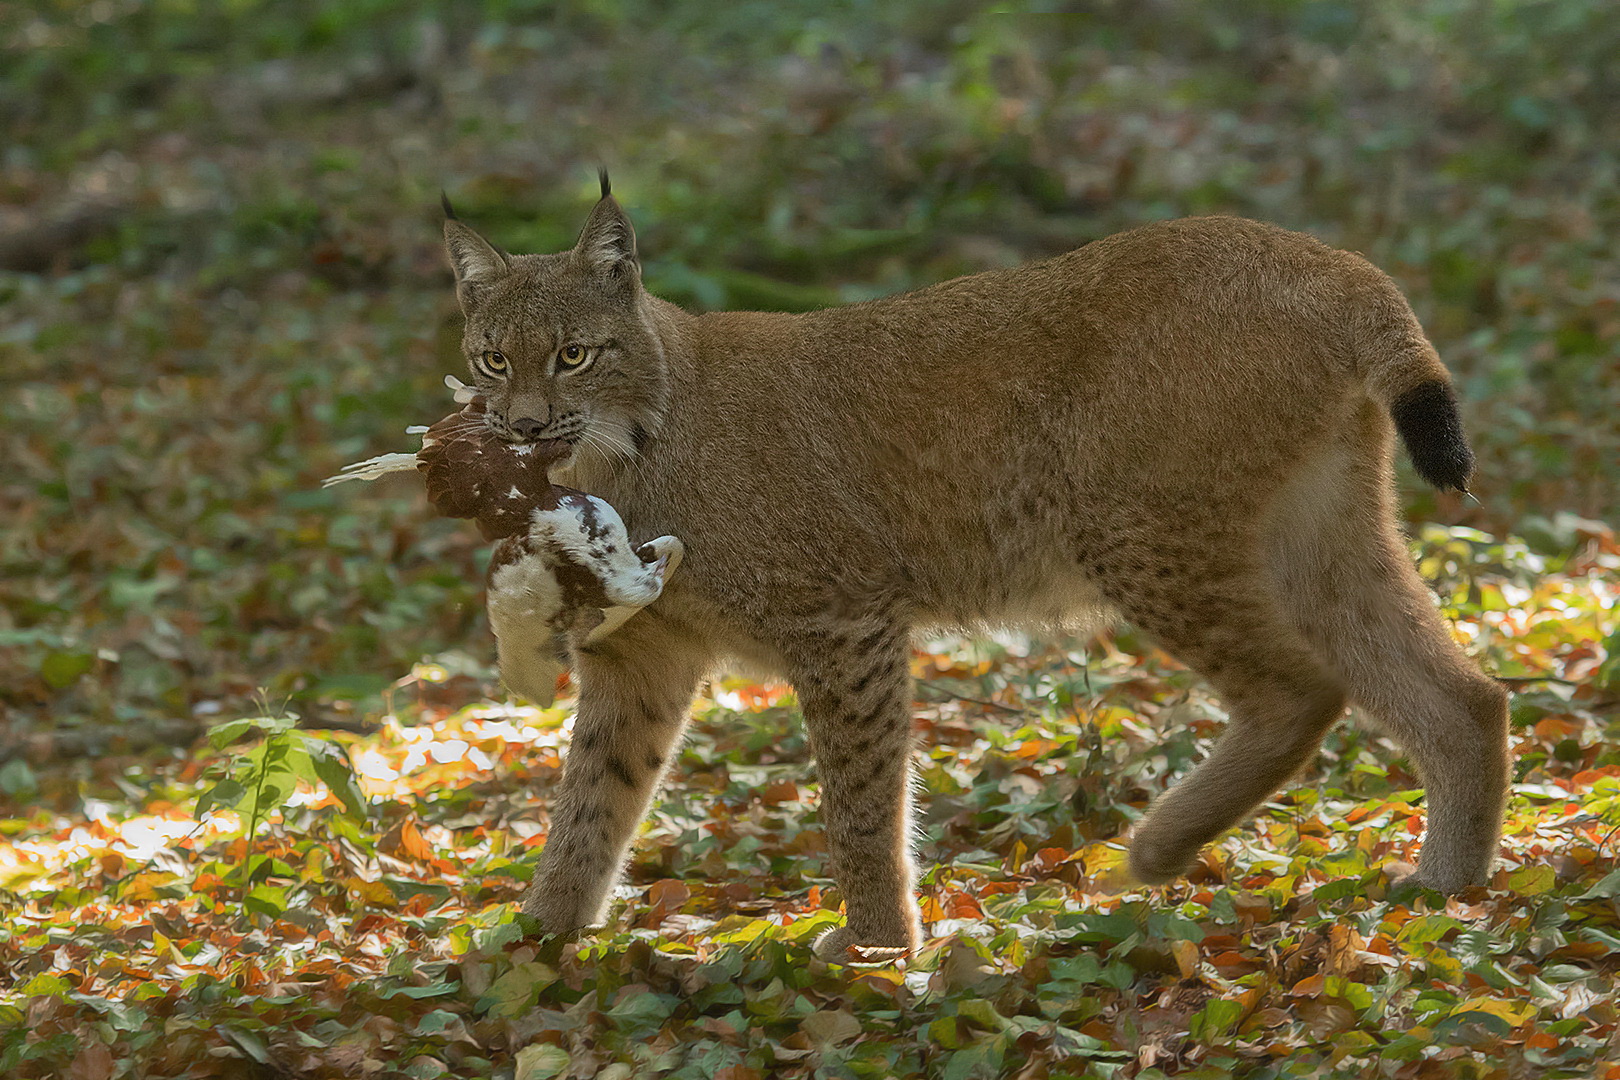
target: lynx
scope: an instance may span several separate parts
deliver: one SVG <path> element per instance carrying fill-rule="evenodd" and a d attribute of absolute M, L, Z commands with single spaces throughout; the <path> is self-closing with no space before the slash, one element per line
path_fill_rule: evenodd
<path fill-rule="evenodd" d="M 1130 838 L 1129 869 L 1141 883 L 1165 883 L 1311 761 L 1326 731 L 1354 700 L 1405 748 L 1427 787 L 1428 823 L 1415 880 L 1448 892 L 1485 880 L 1496 852 L 1508 779 L 1507 694 L 1455 645 L 1397 529 L 1391 452 L 1397 431 L 1421 478 L 1438 487 L 1465 490 L 1473 467 L 1447 372 L 1396 285 L 1365 259 L 1270 225 L 1221 216 L 1152 223 L 1041 262 L 959 278 L 899 296 L 801 314 L 685 311 L 643 289 L 634 232 L 605 179 L 575 248 L 555 255 L 506 255 L 446 210 L 445 238 L 466 323 L 463 347 L 495 432 L 513 441 L 563 440 L 570 447 L 556 478 L 618 507 L 636 543 L 668 533 L 684 541 L 687 560 L 659 600 L 608 638 L 576 648 L 577 717 L 538 875 L 523 904 L 548 933 L 569 933 L 599 921 L 635 830 L 667 769 L 698 684 L 721 661 L 778 671 L 796 687 L 819 775 L 822 821 L 847 920 L 814 947 L 827 960 L 894 957 L 920 940 L 910 837 L 911 639 L 924 628 L 1133 624 L 1213 684 L 1231 720 L 1211 755 L 1155 804 Z"/>

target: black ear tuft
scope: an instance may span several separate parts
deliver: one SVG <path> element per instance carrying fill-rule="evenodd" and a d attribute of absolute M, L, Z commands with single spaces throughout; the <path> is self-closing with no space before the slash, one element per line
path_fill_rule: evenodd
<path fill-rule="evenodd" d="M 459 220 L 446 193 L 441 188 L 441 204 L 445 217 L 450 220 Z"/>
<path fill-rule="evenodd" d="M 577 257 L 587 266 L 620 281 L 628 281 L 638 276 L 634 230 L 622 207 L 612 197 L 604 196 L 593 207 L 574 250 Z"/>
<path fill-rule="evenodd" d="M 600 187 L 600 197 L 605 199 L 609 197 L 611 193 L 611 185 L 606 167 L 598 167 L 598 175 Z"/>

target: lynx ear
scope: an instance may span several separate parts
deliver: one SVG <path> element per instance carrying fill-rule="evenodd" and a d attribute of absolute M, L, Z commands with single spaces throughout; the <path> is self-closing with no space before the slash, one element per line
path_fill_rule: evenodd
<path fill-rule="evenodd" d="M 475 231 L 455 218 L 446 200 L 447 217 L 444 227 L 446 249 L 455 275 L 458 299 L 465 314 L 474 305 L 480 293 L 509 272 L 510 264 L 507 256 L 492 246 Z"/>
<path fill-rule="evenodd" d="M 574 250 L 574 255 L 592 270 L 618 283 L 630 283 L 639 277 L 634 230 L 627 215 L 611 195 L 605 172 L 600 174 L 602 196 L 593 209 Z"/>

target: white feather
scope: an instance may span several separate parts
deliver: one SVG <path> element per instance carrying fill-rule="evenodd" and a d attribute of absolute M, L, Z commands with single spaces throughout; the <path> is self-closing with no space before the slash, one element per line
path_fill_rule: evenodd
<path fill-rule="evenodd" d="M 467 404 L 479 396 L 478 390 L 463 383 L 455 376 L 447 374 L 444 379 L 445 385 L 452 390 L 455 402 L 459 404 Z"/>
<path fill-rule="evenodd" d="M 554 701 L 556 679 L 567 667 L 556 654 L 556 645 L 550 621 L 562 606 L 562 593 L 551 566 L 542 556 L 529 556 L 495 570 L 487 596 L 487 613 L 497 640 L 498 663 L 502 680 L 512 692 L 544 708 Z"/>
<path fill-rule="evenodd" d="M 327 478 L 321 483 L 324 488 L 338 483 L 354 480 L 374 480 L 390 473 L 415 470 L 417 465 L 417 454 L 395 452 L 381 455 L 345 466 L 338 474 Z"/>

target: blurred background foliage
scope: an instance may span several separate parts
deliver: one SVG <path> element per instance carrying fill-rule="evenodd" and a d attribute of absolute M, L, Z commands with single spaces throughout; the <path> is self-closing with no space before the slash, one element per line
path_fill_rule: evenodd
<path fill-rule="evenodd" d="M 1555 567 L 1620 508 L 1620 268 L 1611 239 L 1620 232 L 1620 22 L 1601 0 L 1255 0 L 1203 5 L 1121 0 L 995 15 L 961 2 L 776 2 L 348 0 L 49 0 L 0 4 L 0 693 L 8 753 L 44 753 L 46 729 L 73 732 L 92 751 L 190 737 L 201 720 L 237 710 L 258 686 L 312 714 L 365 710 L 421 656 L 460 649 L 488 677 L 478 600 L 483 548 L 461 523 L 432 519 L 411 482 L 323 492 L 317 482 L 346 462 L 408 444 L 400 429 L 444 411 L 443 373 L 457 370 L 457 315 L 439 242 L 437 191 L 446 188 L 463 216 L 512 251 L 555 250 L 573 241 L 604 163 L 637 223 L 650 287 L 690 307 L 799 309 L 868 297 L 1054 253 L 1154 218 L 1224 212 L 1263 218 L 1365 253 L 1401 283 L 1455 373 L 1480 457 L 1479 507 L 1437 503 L 1403 470 L 1412 515 L 1521 535 Z"/>

